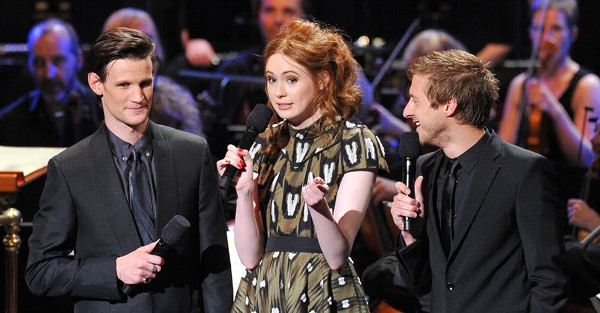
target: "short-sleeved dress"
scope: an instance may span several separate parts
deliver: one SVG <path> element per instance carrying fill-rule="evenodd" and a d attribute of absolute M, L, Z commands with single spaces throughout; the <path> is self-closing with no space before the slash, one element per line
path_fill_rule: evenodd
<path fill-rule="evenodd" d="M 322 177 L 330 188 L 326 200 L 334 211 L 335 197 L 344 173 L 357 170 L 379 171 L 387 168 L 381 143 L 367 127 L 346 121 L 335 123 L 322 132 L 317 131 L 316 124 L 321 123 L 323 119 L 305 129 L 297 130 L 289 127 L 290 139 L 287 145 L 280 153 L 272 169 L 272 179 L 261 188 L 268 188 L 264 198 L 259 200 L 263 215 L 267 239 L 267 248 L 258 266 L 251 270 L 247 270 L 238 287 L 232 312 L 282 313 L 287 312 L 369 312 L 359 279 L 350 260 L 338 270 L 331 269 L 322 253 L 315 251 L 320 249 L 316 240 L 317 236 L 308 209 L 301 196 L 301 187 L 316 177 Z M 259 153 L 265 141 L 257 140 L 249 152 L 254 155 L 254 171 L 258 172 L 265 160 L 265 155 Z M 268 245 L 278 239 L 274 249 Z"/>

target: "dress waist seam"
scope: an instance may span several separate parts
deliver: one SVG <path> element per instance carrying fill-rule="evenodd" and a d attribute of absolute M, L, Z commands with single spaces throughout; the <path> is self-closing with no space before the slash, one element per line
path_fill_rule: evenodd
<path fill-rule="evenodd" d="M 288 252 L 301 252 L 318 253 L 322 253 L 319 243 L 317 238 L 306 237 L 284 236 L 271 236 L 267 238 L 265 252 L 283 251 Z"/>

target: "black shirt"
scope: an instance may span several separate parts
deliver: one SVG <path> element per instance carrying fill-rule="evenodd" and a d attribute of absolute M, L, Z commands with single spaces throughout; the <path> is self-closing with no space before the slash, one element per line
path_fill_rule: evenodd
<path fill-rule="evenodd" d="M 457 181 L 454 200 L 454 223 L 460 218 L 465 206 L 469 204 L 466 203 L 467 196 L 473 182 L 473 175 L 479 162 L 481 156 L 491 136 L 490 131 L 485 129 L 483 136 L 470 148 L 454 160 L 459 162 L 460 166 L 457 171 Z M 442 164 L 440 165 L 436 180 L 436 194 L 437 198 L 435 202 L 437 206 L 436 211 L 438 215 L 438 222 L 441 215 L 442 205 L 442 195 L 445 182 L 448 174 L 445 172 L 446 165 L 451 159 L 445 156 L 442 161 Z"/>

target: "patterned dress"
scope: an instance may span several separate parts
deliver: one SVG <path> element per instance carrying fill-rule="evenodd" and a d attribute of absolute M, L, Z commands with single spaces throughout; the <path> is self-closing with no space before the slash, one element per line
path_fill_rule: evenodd
<path fill-rule="evenodd" d="M 299 238 L 316 241 L 317 235 L 313 225 L 308 208 L 301 197 L 301 187 L 317 176 L 322 177 L 330 188 L 326 198 L 330 207 L 334 211 L 335 197 L 344 173 L 357 170 L 379 171 L 388 169 L 381 144 L 368 128 L 345 121 L 332 125 L 323 132 L 319 132 L 315 125 L 301 130 L 295 130 L 289 127 L 290 135 L 289 143 L 280 153 L 272 169 L 272 179 L 261 188 L 268 188 L 267 196 L 260 200 L 268 242 L 271 238 L 295 239 Z M 267 249 L 258 266 L 251 270 L 247 270 L 238 287 L 232 312 L 282 313 L 287 312 L 369 312 L 361 285 L 350 259 L 338 270 L 331 269 L 322 253 L 316 252 L 303 252 L 292 242 L 280 250 L 271 251 Z M 258 173 L 265 160 L 265 155 L 258 153 L 264 144 L 259 139 L 249 151 L 255 156 L 254 171 Z"/>

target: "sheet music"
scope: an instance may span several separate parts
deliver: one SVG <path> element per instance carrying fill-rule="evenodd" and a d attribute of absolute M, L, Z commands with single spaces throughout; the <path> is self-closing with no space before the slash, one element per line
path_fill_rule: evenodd
<path fill-rule="evenodd" d="M 598 312 L 600 312 L 600 294 L 595 295 L 597 296 L 593 296 L 590 298 L 590 302 L 591 301 L 595 311 Z"/>
<path fill-rule="evenodd" d="M 0 146 L 0 172 L 22 172 L 25 177 L 32 173 L 46 167 L 49 160 L 54 156 L 66 149 L 67 148 L 31 147 L 22 147 Z"/>

